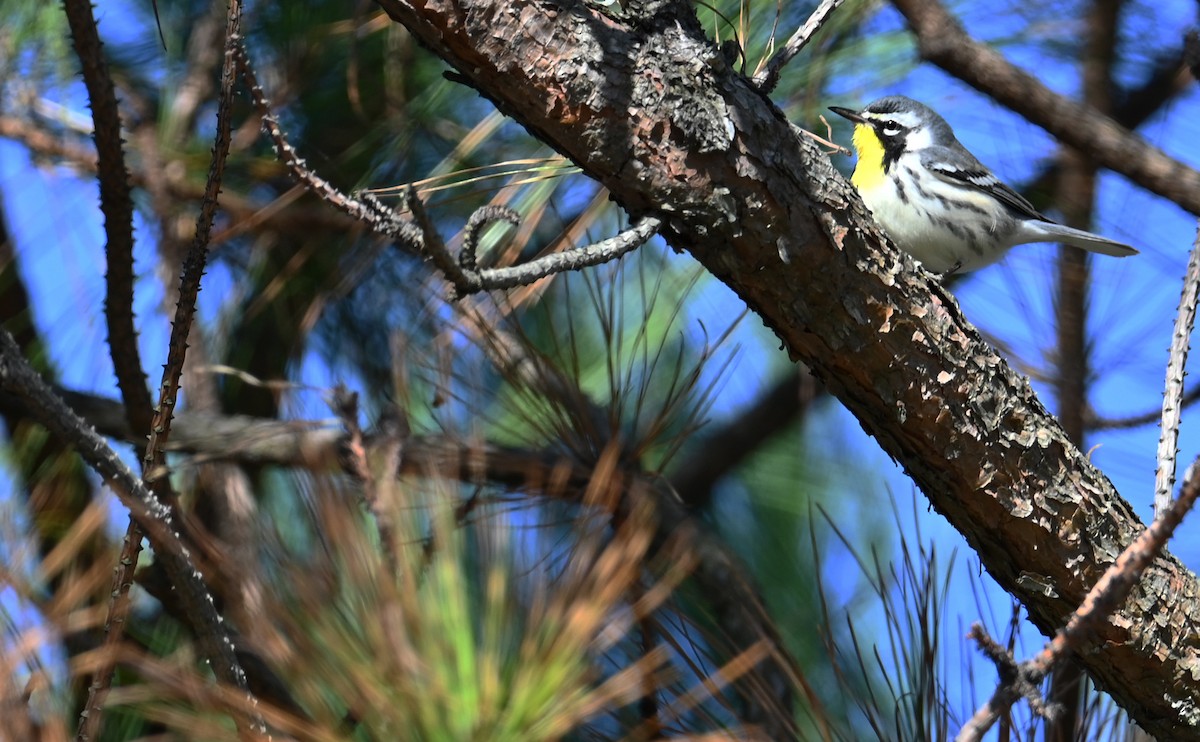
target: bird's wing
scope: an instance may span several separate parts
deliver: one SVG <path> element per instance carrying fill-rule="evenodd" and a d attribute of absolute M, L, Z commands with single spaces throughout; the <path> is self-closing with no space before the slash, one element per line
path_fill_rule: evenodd
<path fill-rule="evenodd" d="M 1029 201 L 993 175 L 985 166 L 972 156 L 943 146 L 930 146 L 921 151 L 921 162 L 925 168 L 947 182 L 979 190 L 993 197 L 1013 210 L 1020 216 L 1049 222 Z"/>

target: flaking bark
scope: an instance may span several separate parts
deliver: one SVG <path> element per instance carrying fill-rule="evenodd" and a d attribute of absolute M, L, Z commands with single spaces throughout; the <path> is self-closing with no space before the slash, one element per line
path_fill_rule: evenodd
<path fill-rule="evenodd" d="M 686 7 L 635 22 L 619 21 L 581 3 L 483 0 L 379 1 L 384 9 L 507 113 L 600 181 L 632 215 L 662 216 L 671 245 L 687 250 L 738 293 L 776 334 L 792 356 L 808 365 L 890 455 L 900 462 L 936 507 L 963 533 L 995 580 L 1020 599 L 1034 622 L 1048 634 L 1077 606 L 1087 589 L 1142 527 L 1133 510 L 1069 440 L 1026 383 L 979 336 L 947 292 L 882 241 L 854 192 L 812 143 L 794 136 L 780 111 L 735 72 L 705 38 Z M 1169 739 L 1200 739 L 1200 671 L 1194 641 L 1199 618 L 1196 577 L 1169 554 L 1156 560 L 1124 609 L 1110 619 L 1082 660 L 1090 675 L 1149 731 Z"/>

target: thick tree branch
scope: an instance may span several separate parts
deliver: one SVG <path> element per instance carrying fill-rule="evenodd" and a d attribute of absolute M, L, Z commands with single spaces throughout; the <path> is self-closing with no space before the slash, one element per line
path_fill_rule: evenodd
<path fill-rule="evenodd" d="M 794 136 L 784 116 L 723 60 L 687 12 L 631 27 L 569 0 L 550 13 L 533 1 L 464 0 L 379 0 L 382 7 L 500 107 L 607 187 L 629 213 L 662 215 L 668 242 L 690 252 L 739 295 L 907 470 L 937 508 L 965 535 L 993 577 L 1023 602 L 1036 625 L 1050 634 L 1141 527 L 1132 510 L 1074 446 L 1032 392 L 963 318 L 952 296 L 885 243 L 855 194 L 811 141 Z M 1180 739 L 1200 739 L 1199 661 L 1191 640 L 1200 622 L 1197 579 L 1171 557 L 1157 558 L 1125 608 L 1103 627 L 1084 658 L 1090 674 L 1147 728 Z M 803 260 L 780 261 L 781 252 Z"/>
<path fill-rule="evenodd" d="M 1122 553 L 1092 588 L 1067 623 L 1037 655 L 1018 666 L 1008 652 L 993 641 L 978 623 L 973 625 L 970 636 L 977 641 L 982 652 L 996 663 L 1001 681 L 995 693 L 964 726 L 956 738 L 959 742 L 976 742 L 1021 696 L 1029 699 L 1036 714 L 1052 719 L 1059 716 L 1058 712 L 1042 705 L 1038 687 L 1047 674 L 1066 659 L 1091 643 L 1091 634 L 1125 601 L 1147 567 L 1157 554 L 1161 553 L 1184 517 L 1193 507 L 1200 490 L 1197 474 L 1198 460 L 1189 469 L 1178 500 L 1167 505 L 1152 523 Z"/>

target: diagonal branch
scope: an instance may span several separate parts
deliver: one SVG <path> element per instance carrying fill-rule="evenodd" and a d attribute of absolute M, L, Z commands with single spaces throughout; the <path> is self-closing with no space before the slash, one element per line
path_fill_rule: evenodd
<path fill-rule="evenodd" d="M 804 362 L 891 456 L 901 462 L 935 507 L 962 532 L 996 580 L 1024 604 L 1035 624 L 1049 634 L 1078 603 L 1099 574 L 1143 528 L 1131 508 L 1071 442 L 1022 378 L 982 341 L 949 294 L 883 240 L 854 191 L 810 141 L 793 135 L 784 116 L 718 54 L 690 12 L 675 4 L 654 24 L 624 24 L 581 3 L 565 3 L 548 15 L 532 0 L 378 0 L 381 7 L 498 106 L 601 183 L 631 215 L 663 215 L 668 244 L 688 251 L 737 293 L 776 333 L 792 357 Z M 1200 606 L 1167 596 L 1200 593 L 1196 577 L 1166 553 L 1153 562 L 1128 604 L 1111 619 L 1082 659 L 1089 673 L 1150 731 L 1180 739 L 1200 739 L 1189 721 L 1200 706 L 1200 658 L 1189 639 L 1200 626 Z M 780 262 L 780 254 L 804 258 Z"/>
<path fill-rule="evenodd" d="M 756 86 L 765 93 L 771 93 L 778 85 L 783 68 L 804 49 L 816 33 L 821 29 L 844 0 L 823 0 L 805 22 L 787 41 L 785 47 L 774 55 L 763 70 L 754 76 L 753 81 Z"/>
<path fill-rule="evenodd" d="M 234 653 L 234 647 L 200 573 L 191 559 L 189 550 L 177 533 L 171 509 L 149 490 L 95 431 L 59 399 L 24 359 L 11 335 L 0 329 L 0 387 L 19 398 L 33 417 L 60 439 L 73 445 L 88 464 L 107 482 L 145 531 L 153 546 L 157 560 L 161 560 L 185 606 L 203 653 L 218 678 L 232 687 L 246 690 L 245 678 Z M 252 721 L 251 726 L 262 729 L 261 721 Z"/>
<path fill-rule="evenodd" d="M 1189 469 L 1178 500 L 1167 505 L 1152 524 L 1143 531 L 1105 572 L 1088 593 L 1066 623 L 1036 656 L 1018 666 L 1010 654 L 991 639 L 978 623 L 972 627 L 970 637 L 976 640 L 982 652 L 997 665 L 1001 682 L 989 701 L 981 706 L 955 737 L 958 742 L 978 742 L 993 724 L 1022 696 L 1030 701 L 1036 714 L 1048 717 L 1054 716 L 1054 709 L 1043 704 L 1038 688 L 1048 673 L 1066 659 L 1088 646 L 1093 640 L 1092 633 L 1102 629 L 1103 623 L 1129 596 L 1142 577 L 1144 571 L 1165 547 L 1186 514 L 1193 508 L 1200 492 L 1200 458 Z"/>
<path fill-rule="evenodd" d="M 113 82 L 103 55 L 98 29 L 89 0 L 65 0 L 64 5 L 76 53 L 80 60 L 93 116 L 101 206 L 105 219 L 107 261 L 105 311 L 110 353 L 129 424 L 143 436 L 151 430 L 151 401 L 140 359 L 133 310 L 133 206 L 129 173 L 125 165 L 120 115 Z M 103 716 L 101 701 L 112 681 L 114 648 L 121 640 L 130 606 L 129 592 L 141 547 L 142 535 L 136 520 L 130 519 L 113 576 L 113 584 L 106 613 L 104 643 L 107 657 L 93 674 L 77 735 L 82 741 L 98 735 Z"/>
<path fill-rule="evenodd" d="M 182 266 L 177 306 L 168 343 L 168 355 L 159 389 L 160 394 L 143 463 L 146 470 L 164 464 L 163 448 L 168 440 L 187 351 L 187 340 L 194 319 L 198 294 L 207 259 L 209 241 L 230 146 L 233 91 L 237 76 L 235 52 L 241 45 L 240 28 L 241 0 L 230 0 L 225 35 L 225 54 L 222 69 L 220 93 L 218 97 L 216 134 L 209 171 L 192 242 Z"/>
<path fill-rule="evenodd" d="M 237 68 L 249 87 L 252 101 L 263 121 L 263 127 L 275 148 L 277 156 L 295 180 L 343 213 L 368 225 L 374 231 L 415 252 L 420 251 L 422 244 L 422 232 L 412 219 L 404 219 L 372 197 L 357 199 L 345 194 L 311 170 L 290 143 L 273 113 L 269 102 L 260 86 L 246 50 L 238 40 L 234 53 Z"/>
<path fill-rule="evenodd" d="M 151 420 L 136 417 L 132 408 L 129 413 L 133 430 L 150 434 L 143 459 L 143 475 L 165 465 L 165 446 L 169 436 L 187 350 L 187 340 L 194 316 L 196 300 L 205 266 L 208 244 L 230 143 L 233 88 L 236 77 L 234 50 L 240 42 L 240 1 L 230 1 L 225 32 L 226 46 L 217 114 L 217 132 L 207 181 L 193 241 L 183 264 L 177 307 L 168 344 L 168 355 L 159 389 L 159 398 Z M 151 480 L 153 503 L 163 510 L 151 519 L 132 517 L 124 542 L 110 609 L 110 622 L 115 625 L 105 640 L 110 644 L 118 640 L 142 536 L 138 526 L 169 523 L 170 484 L 166 477 Z M 220 618 L 212 608 L 213 621 L 197 617 L 196 634 L 220 678 L 248 693 L 246 680 L 235 654 L 232 640 L 219 624 Z M 176 589 L 184 591 L 183 579 L 203 582 L 182 543 L 165 542 L 160 535 L 155 556 L 164 565 Z M 77 738 L 86 740 L 98 733 L 102 708 L 100 701 L 111 682 L 112 668 L 105 665 L 97 674 L 90 690 Z M 188 615 L 212 606 L 206 588 L 184 595 Z M 132 302 L 132 286 L 119 283 L 115 292 L 110 283 L 110 309 L 115 298 L 125 305 Z M 261 719 L 251 718 L 248 726 L 257 733 L 266 731 Z M 122 386 L 127 398 L 132 393 Z"/>

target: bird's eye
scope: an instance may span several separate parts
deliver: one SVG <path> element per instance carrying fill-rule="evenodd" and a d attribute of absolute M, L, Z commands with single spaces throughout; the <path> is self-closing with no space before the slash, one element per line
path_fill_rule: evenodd
<path fill-rule="evenodd" d="M 902 131 L 902 127 L 896 124 L 888 124 L 883 127 L 882 132 L 885 136 L 892 137 L 899 135 Z"/>

